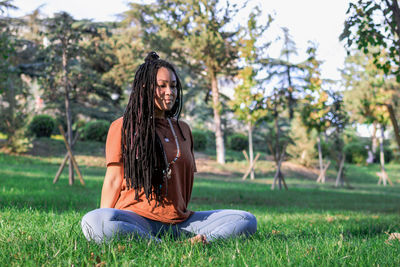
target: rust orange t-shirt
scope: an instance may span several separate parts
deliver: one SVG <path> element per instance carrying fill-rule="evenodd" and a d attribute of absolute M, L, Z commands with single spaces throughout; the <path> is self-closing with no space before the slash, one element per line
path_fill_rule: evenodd
<path fill-rule="evenodd" d="M 135 190 L 127 188 L 125 178 L 123 181 L 121 191 L 114 208 L 124 210 L 129 210 L 149 219 L 172 224 L 181 222 L 187 219 L 193 212 L 188 210 L 187 207 L 191 197 L 194 174 L 196 167 L 193 152 L 193 140 L 190 128 L 185 122 L 179 121 L 184 136 L 187 140 L 184 140 L 178 128 L 176 119 L 171 119 L 172 124 L 178 139 L 181 155 L 171 169 L 172 173 L 171 177 L 168 181 L 168 187 L 167 194 L 163 199 L 161 206 L 156 207 L 155 200 L 148 201 L 143 191 L 139 192 L 139 199 L 135 201 Z M 111 163 L 122 163 L 121 138 L 123 116 L 111 123 L 108 134 L 106 144 L 106 160 L 107 166 Z M 156 131 L 162 142 L 167 158 L 169 163 L 176 157 L 177 149 L 174 137 L 167 120 L 156 118 Z M 124 171 L 122 167 L 121 174 L 123 178 Z"/>

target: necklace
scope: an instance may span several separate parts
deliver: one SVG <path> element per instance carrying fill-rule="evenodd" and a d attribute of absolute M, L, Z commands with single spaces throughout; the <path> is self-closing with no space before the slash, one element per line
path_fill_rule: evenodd
<path fill-rule="evenodd" d="M 177 136 L 174 129 L 172 124 L 170 118 L 167 118 L 167 120 L 169 124 L 172 134 L 173 134 L 177 149 L 177 153 L 175 157 L 171 162 L 167 164 L 167 178 L 170 179 L 171 177 L 171 168 L 172 166 L 177 160 L 181 155 L 180 150 L 180 148 Z"/>

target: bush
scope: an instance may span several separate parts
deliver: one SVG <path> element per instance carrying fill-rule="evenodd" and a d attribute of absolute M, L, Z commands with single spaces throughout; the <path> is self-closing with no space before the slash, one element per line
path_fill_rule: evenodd
<path fill-rule="evenodd" d="M 108 131 L 110 126 L 110 122 L 103 120 L 96 120 L 88 122 L 84 125 L 82 130 L 81 137 L 82 140 L 94 141 L 105 142 L 107 137 Z"/>
<path fill-rule="evenodd" d="M 228 135 L 227 142 L 227 148 L 236 151 L 240 151 L 244 150 L 248 148 L 248 139 L 246 135 L 236 133 L 229 136 Z"/>
<path fill-rule="evenodd" d="M 355 143 L 350 143 L 346 145 L 345 144 L 344 150 L 347 162 L 357 164 L 363 164 L 365 163 L 368 156 L 368 152 L 366 149 L 364 144 L 360 142 L 353 142 Z"/>
<path fill-rule="evenodd" d="M 390 145 L 386 145 L 384 141 L 384 157 L 385 163 L 389 163 L 390 162 L 394 159 L 394 155 L 393 150 L 388 146 Z M 380 146 L 378 145 L 377 149 L 374 155 L 376 164 L 377 163 L 380 163 Z"/>
<path fill-rule="evenodd" d="M 208 141 L 207 143 L 207 141 L 208 137 L 206 132 L 199 130 L 193 130 L 192 133 L 194 145 L 194 150 L 199 151 L 203 151 L 206 149 Z"/>
<path fill-rule="evenodd" d="M 32 135 L 36 137 L 50 137 L 52 133 L 55 126 L 55 121 L 51 116 L 47 115 L 36 115 L 32 120 L 28 127 L 29 136 L 30 135 Z"/>

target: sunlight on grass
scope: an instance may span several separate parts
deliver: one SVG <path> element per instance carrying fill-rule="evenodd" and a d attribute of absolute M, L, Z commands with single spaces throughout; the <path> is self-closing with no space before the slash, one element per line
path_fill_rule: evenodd
<path fill-rule="evenodd" d="M 59 140 L 63 141 L 64 140 L 62 135 L 51 135 L 51 137 L 50 138 L 55 140 Z"/>
<path fill-rule="evenodd" d="M 80 229 L 80 220 L 85 213 L 98 207 L 105 168 L 81 166 L 87 184 L 84 188 L 77 182 L 72 186 L 68 185 L 66 171 L 57 184 L 52 185 L 52 178 L 58 166 L 50 163 L 47 158 L 19 157 L 0 154 L 0 249 L 0 261 L 5 265 L 30 266 L 44 265 L 69 266 L 107 265 L 118 266 L 277 266 L 285 265 L 320 266 L 341 265 L 376 266 L 399 266 L 400 241 L 396 240 L 388 241 L 389 234 L 400 232 L 400 186 L 389 187 L 377 186 L 375 177 L 369 175 L 375 171 L 375 166 L 364 167 L 350 166 L 348 177 L 354 189 L 334 188 L 332 179 L 326 184 L 316 184 L 313 180 L 287 176 L 288 191 L 270 190 L 270 185 L 265 183 L 273 178 L 267 171 L 262 179 L 242 181 L 238 178 L 229 178 L 215 174 L 206 177 L 197 172 L 189 209 L 200 210 L 227 208 L 247 210 L 253 213 L 258 221 L 258 232 L 248 239 L 238 238 L 215 242 L 208 246 L 190 245 L 182 239 L 175 240 L 166 236 L 161 244 L 156 244 L 129 238 L 114 241 L 109 244 L 96 244 L 87 242 Z M 388 165 L 388 172 L 395 177 L 398 165 Z M 232 162 L 231 168 L 244 168 L 241 162 Z"/>

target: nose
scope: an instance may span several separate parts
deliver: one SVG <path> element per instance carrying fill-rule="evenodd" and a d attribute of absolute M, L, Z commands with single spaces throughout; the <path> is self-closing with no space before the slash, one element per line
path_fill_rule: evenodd
<path fill-rule="evenodd" d="M 165 95 L 172 95 L 173 93 L 171 86 L 167 85 L 165 91 Z"/>
<path fill-rule="evenodd" d="M 165 88 L 164 94 L 170 96 L 174 95 L 176 93 L 175 91 L 175 87 L 169 85 L 168 84 Z"/>

